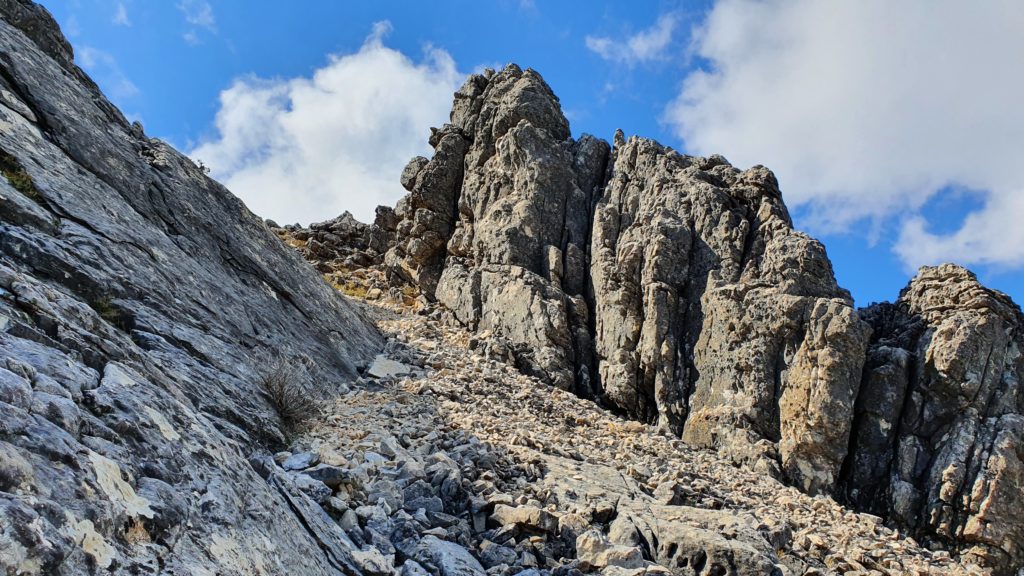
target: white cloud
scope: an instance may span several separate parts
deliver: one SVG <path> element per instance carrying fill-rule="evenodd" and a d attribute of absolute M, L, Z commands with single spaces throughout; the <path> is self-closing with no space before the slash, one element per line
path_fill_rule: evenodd
<path fill-rule="evenodd" d="M 666 118 L 695 154 L 722 153 L 740 166 L 762 163 L 775 170 L 789 204 L 808 207 L 816 232 L 845 231 L 865 221 L 897 221 L 902 231 L 895 249 L 907 266 L 951 260 L 967 264 L 1024 265 L 1024 172 L 1019 168 L 1024 149 L 1024 7 L 1019 1 L 985 2 L 967 6 L 960 2 L 923 0 L 845 2 L 720 0 L 695 35 L 693 49 L 709 65 L 686 78 L 679 98 L 666 110 Z M 985 191 L 983 206 L 964 220 L 960 229 L 950 233 L 929 233 L 929 224 L 918 210 L 947 185 Z"/>
<path fill-rule="evenodd" d="M 631 66 L 642 63 L 664 59 L 671 42 L 677 22 L 676 16 L 670 13 L 660 16 L 655 24 L 650 28 L 637 33 L 624 40 L 617 40 L 607 37 L 586 36 L 585 43 L 587 48 L 606 60 Z"/>
<path fill-rule="evenodd" d="M 205 28 L 212 31 L 215 30 L 215 18 L 212 7 L 206 0 L 184 0 L 178 4 L 179 10 L 183 13 L 186 22 L 194 26 Z"/>
<path fill-rule="evenodd" d="M 194 148 L 189 154 L 209 166 L 213 174 L 244 200 L 255 213 L 282 223 L 323 221 L 348 210 L 365 222 L 372 220 L 375 206 L 394 203 L 404 193 L 398 178 L 408 159 L 418 154 L 429 155 L 429 128 L 446 122 L 455 90 L 463 79 L 447 51 L 429 47 L 419 64 L 381 42 L 391 26 L 388 22 L 376 24 L 360 50 L 353 54 L 331 56 L 329 63 L 310 77 L 281 80 L 242 78 L 220 94 L 220 106 L 215 122 L 218 135 Z"/>
<path fill-rule="evenodd" d="M 114 100 L 123 105 L 124 100 L 129 99 L 139 94 L 139 89 L 122 71 L 116 59 L 111 54 L 86 45 L 75 47 L 75 53 L 78 63 L 93 76 L 105 92 Z"/>
<path fill-rule="evenodd" d="M 114 16 L 112 21 L 115 25 L 126 26 L 131 26 L 132 24 L 129 18 L 125 4 L 123 2 L 119 2 L 116 7 Z"/>
<path fill-rule="evenodd" d="M 216 21 L 212 7 L 207 0 L 182 0 L 177 6 L 189 27 L 181 36 L 187 44 L 194 46 L 203 43 L 199 31 L 204 30 L 211 34 L 217 34 Z"/>

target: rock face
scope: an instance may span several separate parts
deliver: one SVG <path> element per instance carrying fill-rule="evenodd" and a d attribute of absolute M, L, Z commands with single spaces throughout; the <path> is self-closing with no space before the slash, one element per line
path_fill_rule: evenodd
<path fill-rule="evenodd" d="M 893 304 L 874 305 L 862 314 L 875 327 L 855 416 L 851 455 L 843 475 L 843 495 L 856 506 L 885 516 L 930 540 L 957 544 L 966 551 L 986 557 L 995 565 L 1020 566 L 1024 563 L 1024 515 L 1019 504 L 1024 490 L 1024 393 L 1020 390 L 1024 372 L 1024 315 L 1005 295 L 982 287 L 971 273 L 957 266 L 945 265 L 923 269 Z"/>
<path fill-rule="evenodd" d="M 595 211 L 591 250 L 596 352 L 604 399 L 638 417 L 654 421 L 694 444 L 711 447 L 725 445 L 738 457 L 759 456 L 759 439 L 777 441 L 784 473 L 796 484 L 811 492 L 829 490 L 838 474 L 847 444 L 850 412 L 857 392 L 869 328 L 855 316 L 849 294 L 837 287 L 823 247 L 817 241 L 794 231 L 773 175 L 762 166 L 739 172 L 720 157 L 702 158 L 685 157 L 648 140 L 633 138 L 615 148 L 610 179 Z"/>
<path fill-rule="evenodd" d="M 474 328 L 501 333 L 516 346 L 521 367 L 563 388 L 590 391 L 590 346 L 586 301 L 586 255 L 594 194 L 601 181 L 608 152 L 608 144 L 588 136 L 573 142 L 556 98 L 539 74 L 512 65 L 497 73 L 472 76 L 456 94 L 451 123 L 430 137 L 436 151 L 433 159 L 413 158 L 401 177 L 410 194 L 397 206 L 399 243 L 387 254 L 387 262 L 453 311 L 462 322 Z"/>
<path fill-rule="evenodd" d="M 761 166 L 740 172 L 720 157 L 688 158 L 646 139 L 616 137 L 615 149 L 589 135 L 573 140 L 556 97 L 536 72 L 511 67 L 471 77 L 456 95 L 450 123 L 432 135 L 435 157 L 413 159 L 401 177 L 410 194 L 396 207 L 398 240 L 385 262 L 449 309 L 466 325 L 506 337 L 522 370 L 584 396 L 596 397 L 634 417 L 654 422 L 700 446 L 724 446 L 740 460 L 773 462 L 776 442 L 785 475 L 811 492 L 832 489 L 847 448 L 850 419 L 870 329 L 855 315 L 849 294 L 837 286 L 822 244 L 794 230 L 772 174 Z"/>
<path fill-rule="evenodd" d="M 160 573 L 171 574 L 336 573 L 350 570 L 350 557 L 315 514 L 323 513 L 287 479 L 262 479 L 248 459 L 283 441 L 280 421 L 257 384 L 276 356 L 306 358 L 325 387 L 351 379 L 383 346 L 378 333 L 234 197 L 183 156 L 126 121 L 73 62 L 71 49 L 44 8 L 23 1 L 0 0 L 0 227 L 0 572 L 12 574 Z"/>
<path fill-rule="evenodd" d="M 966 271 L 956 268 L 925 269 L 895 305 L 879 305 L 857 312 L 848 293 L 838 286 L 822 244 L 794 229 L 773 174 L 760 165 L 741 172 L 719 156 L 700 158 L 683 155 L 649 140 L 616 134 L 612 147 L 588 135 L 573 140 L 555 95 L 535 72 L 513 66 L 472 76 L 456 95 L 450 123 L 433 133 L 434 157 L 413 159 L 401 176 L 410 194 L 397 205 L 396 241 L 386 254 L 385 265 L 451 311 L 464 326 L 507 340 L 520 370 L 682 437 L 691 445 L 714 448 L 739 462 L 781 477 L 806 492 L 836 494 L 942 545 L 974 550 L 993 566 L 1020 566 L 1024 561 L 1018 542 L 1024 520 L 1011 502 L 1021 489 L 1020 314 L 1013 302 L 981 287 Z"/>

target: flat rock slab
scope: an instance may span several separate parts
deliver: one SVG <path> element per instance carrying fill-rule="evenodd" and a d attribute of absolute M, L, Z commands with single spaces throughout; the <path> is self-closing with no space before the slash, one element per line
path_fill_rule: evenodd
<path fill-rule="evenodd" d="M 379 379 L 383 378 L 404 376 L 412 374 L 414 367 L 393 360 L 383 355 L 377 355 L 367 371 L 367 375 Z"/>

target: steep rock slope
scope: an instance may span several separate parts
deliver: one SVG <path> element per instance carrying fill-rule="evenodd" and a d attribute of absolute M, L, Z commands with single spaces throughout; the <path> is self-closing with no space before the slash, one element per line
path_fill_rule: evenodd
<path fill-rule="evenodd" d="M 148 573 L 185 574 L 338 573 L 349 561 L 317 524 L 319 511 L 308 507 L 287 478 L 262 479 L 246 460 L 264 445 L 283 441 L 279 419 L 260 391 L 258 380 L 270 370 L 275 356 L 306 358 L 325 385 L 347 381 L 382 347 L 381 336 L 235 198 L 183 156 L 129 124 L 72 61 L 72 50 L 45 9 L 25 1 L 1 0 L 0 9 L 0 241 L 0 572 L 21 574 Z"/>

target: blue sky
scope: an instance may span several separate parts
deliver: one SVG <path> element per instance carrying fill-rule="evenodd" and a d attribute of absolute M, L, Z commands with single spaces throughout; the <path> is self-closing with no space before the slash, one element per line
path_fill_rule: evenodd
<path fill-rule="evenodd" d="M 896 9 L 881 0 L 841 5 L 804 1 L 622 2 L 463 1 L 441 2 L 310 2 L 283 10 L 280 2 L 196 0 L 149 2 L 138 0 L 67 0 L 46 2 L 76 49 L 76 58 L 128 117 L 142 121 L 147 131 L 202 160 L 259 214 L 284 222 L 328 219 L 346 208 L 366 220 L 377 203 L 393 204 L 402 193 L 397 175 L 409 156 L 427 153 L 428 128 L 445 122 L 453 91 L 468 72 L 512 62 L 539 70 L 560 98 L 575 135 L 588 132 L 609 140 L 617 127 L 694 154 L 721 153 L 742 169 L 759 162 L 775 170 L 797 226 L 825 242 L 841 284 L 851 290 L 858 304 L 894 299 L 917 265 L 952 260 L 968 265 L 988 284 L 1024 302 L 1024 179 L 1014 165 L 1024 156 L 1024 75 L 1007 72 L 1024 68 L 1024 6 L 1010 2 L 967 11 L 955 2 L 907 2 Z"/>

